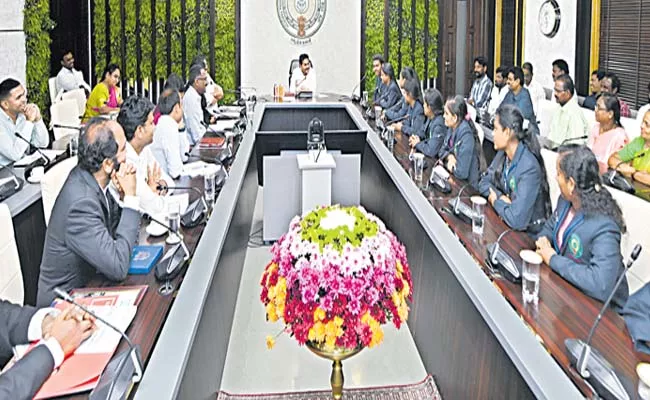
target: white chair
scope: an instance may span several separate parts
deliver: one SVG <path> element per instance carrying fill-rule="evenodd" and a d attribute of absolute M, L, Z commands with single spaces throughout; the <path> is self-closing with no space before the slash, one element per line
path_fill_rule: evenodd
<path fill-rule="evenodd" d="M 541 101 L 539 106 L 540 114 L 538 118 L 540 122 L 539 124 L 540 134 L 543 136 L 548 137 L 550 130 L 550 125 L 553 117 L 555 113 L 559 108 L 558 104 L 552 101 L 548 100 Z"/>
<path fill-rule="evenodd" d="M 67 135 L 76 134 L 80 133 L 77 129 L 57 128 L 53 125 L 59 125 L 79 127 L 80 125 L 78 106 L 77 100 L 73 99 L 69 99 L 56 102 L 50 108 L 51 122 L 51 126 L 53 130 L 55 141 Z"/>
<path fill-rule="evenodd" d="M 650 210 L 646 201 L 642 199 L 619 190 L 607 187 L 610 192 L 621 208 L 627 228 L 627 233 L 623 235 L 621 242 L 621 252 L 626 262 L 632 250 L 636 244 L 641 244 L 643 249 L 637 261 L 627 274 L 630 293 L 634 293 L 646 283 L 650 281 L 650 237 L 647 233 L 648 225 L 648 221 L 650 221 Z"/>
<path fill-rule="evenodd" d="M 85 114 L 86 102 L 87 101 L 86 96 L 84 89 L 76 89 L 64 93 L 61 95 L 61 99 L 64 100 L 72 99 L 76 101 L 78 108 L 79 117 L 81 117 Z"/>
<path fill-rule="evenodd" d="M 542 149 L 541 153 L 544 163 L 547 175 L 547 180 L 549 188 L 549 194 L 552 204 L 552 208 L 555 209 L 558 197 L 559 197 L 560 193 L 559 185 L 556 178 L 557 174 L 557 160 L 558 154 L 552 151 L 546 149 Z"/>
<path fill-rule="evenodd" d="M 0 237 L 0 259 L 3 261 L 0 264 L 0 298 L 14 303 L 22 305 L 24 301 L 24 293 L 23 280 L 16 242 L 14 236 L 13 221 L 8 206 L 5 204 L 0 203 L 0 229 L 3 233 Z"/>
<path fill-rule="evenodd" d="M 640 136 L 640 122 L 636 119 L 621 117 L 621 123 L 627 134 L 630 141 L 631 141 Z"/>
<path fill-rule="evenodd" d="M 53 104 L 56 102 L 58 93 L 57 91 L 56 84 L 56 77 L 52 77 L 48 79 L 48 85 L 51 104 Z"/>
<path fill-rule="evenodd" d="M 41 182 L 42 199 L 46 226 L 48 225 L 52 210 L 56 200 L 70 172 L 77 165 L 78 157 L 72 157 L 59 163 L 53 167 L 42 177 Z"/>

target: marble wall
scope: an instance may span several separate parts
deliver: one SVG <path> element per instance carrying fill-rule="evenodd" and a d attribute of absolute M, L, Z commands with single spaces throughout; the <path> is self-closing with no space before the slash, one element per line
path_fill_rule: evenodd
<path fill-rule="evenodd" d="M 558 0 L 561 14 L 561 21 L 559 30 L 553 38 L 549 38 L 542 34 L 538 23 L 539 9 L 546 0 L 526 0 L 524 35 L 524 60 L 533 64 L 535 79 L 545 87 L 553 87 L 552 74 L 552 61 L 561 58 L 567 61 L 571 76 L 574 77 L 576 57 L 576 37 L 577 5 L 575 0 Z"/>
<path fill-rule="evenodd" d="M 26 52 L 25 47 L 25 38 L 23 32 L 23 18 L 24 0 L 3 0 L 0 9 L 0 61 L 0 81 L 8 77 L 12 77 L 24 83 L 25 79 Z"/>

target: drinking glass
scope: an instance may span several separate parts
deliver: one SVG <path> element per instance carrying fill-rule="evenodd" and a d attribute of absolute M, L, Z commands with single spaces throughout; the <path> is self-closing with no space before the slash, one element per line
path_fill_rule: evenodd
<path fill-rule="evenodd" d="M 381 116 L 382 108 L 378 106 L 375 106 L 374 109 L 375 123 L 377 127 L 382 126 L 383 126 L 383 121 L 381 121 Z"/>
<path fill-rule="evenodd" d="M 483 235 L 484 227 L 484 219 L 485 221 L 484 209 L 487 203 L 486 199 L 480 196 L 473 196 L 470 198 L 472 205 L 473 212 L 472 225 L 472 229 L 473 233 L 479 235 Z"/>
<path fill-rule="evenodd" d="M 368 103 L 368 91 L 363 91 L 362 94 L 362 101 L 361 103 L 362 107 L 366 107 Z"/>
<path fill-rule="evenodd" d="M 246 117 L 249 123 L 252 122 L 253 117 L 254 113 L 255 102 L 251 100 L 247 100 L 246 103 Z"/>
<path fill-rule="evenodd" d="M 215 183 L 216 175 L 216 171 L 211 168 L 205 171 L 204 178 L 204 193 L 205 199 L 209 207 L 211 207 L 214 201 L 216 189 L 216 181 Z"/>
<path fill-rule="evenodd" d="M 75 133 L 75 135 L 72 135 L 68 144 L 69 153 L 70 157 L 73 157 L 77 155 L 78 151 L 78 137 Z"/>
<path fill-rule="evenodd" d="M 423 178 L 424 160 L 424 154 L 420 153 L 415 153 L 414 155 L 413 153 L 414 174 L 414 178 L 416 182 L 421 183 L 421 182 Z"/>
<path fill-rule="evenodd" d="M 391 126 L 389 126 L 385 131 L 385 135 L 386 145 L 388 149 L 391 153 L 393 152 L 394 144 L 394 135 L 395 129 Z"/>
<path fill-rule="evenodd" d="M 169 244 L 177 244 L 180 240 L 179 234 L 178 232 L 180 228 L 180 204 L 176 201 L 167 201 L 167 217 L 168 223 L 170 230 L 175 233 L 170 233 L 166 241 Z"/>
<path fill-rule="evenodd" d="M 540 284 L 540 266 L 542 262 L 541 256 L 535 252 L 530 250 L 523 250 L 519 253 L 522 260 L 522 296 L 524 303 L 538 303 Z"/>

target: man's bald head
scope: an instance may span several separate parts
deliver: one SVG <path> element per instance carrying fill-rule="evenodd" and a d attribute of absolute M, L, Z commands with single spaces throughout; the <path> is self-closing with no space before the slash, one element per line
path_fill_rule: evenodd
<path fill-rule="evenodd" d="M 104 160 L 109 160 L 116 164 L 120 163 L 116 157 L 120 148 L 124 147 L 126 141 L 123 130 L 115 121 L 107 120 L 103 118 L 92 118 L 86 125 L 79 139 L 78 163 L 81 168 L 93 174 L 101 169 Z"/>

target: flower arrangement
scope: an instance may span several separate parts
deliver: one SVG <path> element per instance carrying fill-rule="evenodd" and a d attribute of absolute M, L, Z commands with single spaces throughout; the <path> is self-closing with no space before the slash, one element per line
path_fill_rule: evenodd
<path fill-rule="evenodd" d="M 335 349 L 357 349 L 376 346 L 384 340 L 381 325 L 391 322 L 398 328 L 407 320 L 409 310 L 408 301 L 412 300 L 412 280 L 404 246 L 397 239 L 385 226 L 381 220 L 361 207 L 330 206 L 314 210 L 303 218 L 296 217 L 291 221 L 289 231 L 271 248 L 273 259 L 266 267 L 261 280 L 262 289 L 260 298 L 266 308 L 267 320 L 273 322 L 283 319 L 285 326 L 282 331 L 294 336 L 301 345 L 309 341 L 331 351 Z M 267 347 L 273 348 L 275 337 L 267 336 Z"/>

